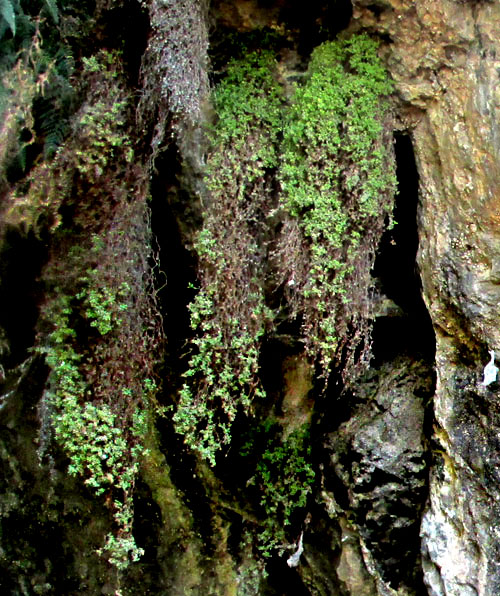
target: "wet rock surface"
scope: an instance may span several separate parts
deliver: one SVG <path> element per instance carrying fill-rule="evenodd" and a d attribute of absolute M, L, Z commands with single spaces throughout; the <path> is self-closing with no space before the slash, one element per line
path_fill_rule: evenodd
<path fill-rule="evenodd" d="M 332 473 L 341 479 L 349 505 L 352 523 L 359 533 L 359 540 L 365 564 L 377 583 L 379 593 L 415 594 L 420 593 L 419 553 L 420 549 L 419 533 L 421 512 L 427 496 L 427 468 L 424 429 L 425 404 L 433 394 L 432 372 L 426 364 L 401 358 L 395 363 L 383 366 L 365 379 L 361 379 L 350 397 L 355 403 L 350 419 L 329 435 L 327 446 L 330 453 L 330 465 L 326 474 Z"/>

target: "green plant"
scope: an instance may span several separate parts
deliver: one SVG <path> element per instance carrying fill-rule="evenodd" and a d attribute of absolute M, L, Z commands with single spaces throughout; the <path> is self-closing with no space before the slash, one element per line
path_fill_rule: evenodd
<path fill-rule="evenodd" d="M 20 16 L 25 16 L 19 0 L 0 0 L 0 41 L 9 28 L 13 37 L 16 35 L 16 22 Z M 46 9 L 53 21 L 57 24 L 59 20 L 59 11 L 56 0 L 43 0 L 43 3 L 37 3 L 39 6 L 39 10 Z"/>
<path fill-rule="evenodd" d="M 324 43 L 313 51 L 304 84 L 296 87 L 283 131 L 283 157 L 279 175 L 282 187 L 281 204 L 297 222 L 303 239 L 297 243 L 302 247 L 303 255 L 289 250 L 292 225 L 285 228 L 288 237 L 282 237 L 281 264 L 283 279 L 293 279 L 293 284 L 288 286 L 288 296 L 295 312 L 303 313 L 305 342 L 310 354 L 318 359 L 325 375 L 341 349 L 345 347 L 348 328 L 363 324 L 361 318 L 349 312 L 348 304 L 359 311 L 369 286 L 374 241 L 391 211 L 395 177 L 384 138 L 385 97 L 391 92 L 391 85 L 377 54 L 377 43 L 362 34 L 346 40 Z M 349 339 L 351 352 L 364 338 L 364 334 L 354 332 Z"/>
<path fill-rule="evenodd" d="M 6 29 L 9 28 L 14 37 L 16 33 L 16 20 L 15 7 L 17 3 L 12 2 L 12 0 L 0 0 L 0 15 L 2 20 L 0 20 L 0 40 L 3 35 Z"/>
<path fill-rule="evenodd" d="M 106 539 L 106 544 L 100 552 L 108 555 L 108 560 L 119 569 L 125 568 L 129 562 L 137 560 L 142 551 L 135 544 L 132 533 L 133 506 L 132 495 L 140 459 L 144 454 L 143 442 L 147 427 L 147 415 L 143 405 L 135 408 L 132 415 L 131 426 L 124 432 L 123 421 L 111 404 L 86 401 L 92 389 L 85 377 L 85 355 L 76 351 L 77 335 L 70 320 L 75 318 L 76 306 L 72 305 L 73 300 L 63 293 L 51 306 L 50 316 L 54 329 L 47 337 L 47 344 L 38 350 L 45 355 L 47 363 L 51 367 L 49 402 L 55 439 L 62 445 L 69 460 L 68 474 L 84 477 L 84 483 L 98 495 L 120 491 L 122 495 L 121 501 L 115 499 L 112 504 L 113 516 L 118 529 L 116 535 L 110 534 Z M 149 379 L 144 379 L 143 395 L 135 399 L 130 388 L 120 388 L 125 401 L 148 404 L 156 389 L 155 384 Z M 84 288 L 76 298 L 85 301 L 86 293 L 93 290 Z M 110 332 L 106 327 L 102 334 Z"/>
<path fill-rule="evenodd" d="M 85 310 L 85 317 L 90 321 L 90 325 L 96 328 L 101 335 L 105 335 L 121 325 L 122 321 L 121 315 L 128 310 L 129 306 L 126 299 L 131 290 L 130 285 L 126 281 L 121 282 L 117 288 L 112 287 L 103 284 L 100 278 L 100 273 L 98 269 L 92 269 L 80 280 L 86 284 L 87 289 L 77 294 L 77 298 L 82 299 Z M 102 240 L 97 236 L 92 237 L 92 251 L 98 256 Z"/>
<path fill-rule="evenodd" d="M 384 129 L 387 108 L 384 99 L 392 89 L 377 53 L 377 44 L 362 34 L 342 41 L 324 43 L 313 51 L 307 73 L 286 104 L 276 73 L 276 62 L 271 52 L 249 52 L 244 59 L 232 60 L 212 96 L 218 119 L 210 132 L 211 148 L 207 162 L 207 186 L 209 193 L 204 210 L 204 222 L 197 241 L 199 292 L 190 307 L 193 350 L 174 420 L 177 431 L 184 435 L 186 443 L 214 466 L 216 453 L 231 440 L 231 426 L 238 413 L 251 414 L 253 399 L 264 395 L 259 378 L 259 352 L 263 334 L 273 326 L 273 316 L 266 304 L 264 289 L 270 277 L 265 265 L 268 244 L 274 243 L 275 286 L 282 286 L 290 318 L 302 319 L 303 341 L 310 356 L 326 379 L 333 364 L 344 366 L 344 376 L 365 359 L 369 351 L 370 314 L 366 305 L 376 244 L 391 213 L 395 178 Z M 280 212 L 284 220 L 278 240 L 274 240 L 267 223 Z M 274 200 L 280 190 L 278 206 Z"/>
<path fill-rule="evenodd" d="M 315 473 L 310 459 L 311 449 L 308 430 L 306 426 L 296 430 L 286 437 L 282 437 L 278 425 L 271 420 L 266 420 L 256 431 L 242 449 L 241 454 L 244 458 L 252 457 L 257 460 L 255 472 L 248 484 L 253 485 L 258 489 L 263 513 L 260 524 L 259 549 L 264 556 L 269 557 L 274 550 L 283 548 L 286 543 L 286 533 L 293 520 L 294 515 L 297 511 L 305 508 L 315 477 Z"/>
<path fill-rule="evenodd" d="M 218 120 L 210 132 L 212 148 L 208 158 L 206 179 L 210 197 L 204 213 L 204 223 L 196 244 L 199 261 L 200 290 L 189 307 L 194 337 L 192 341 L 193 350 L 174 420 L 177 431 L 184 435 L 187 444 L 214 466 L 216 453 L 231 441 L 231 426 L 238 412 L 251 413 L 253 399 L 265 395 L 258 379 L 260 342 L 271 317 L 265 303 L 263 285 L 265 253 L 262 248 L 265 221 L 271 205 L 269 177 L 278 164 L 279 156 L 277 149 L 281 124 L 281 93 L 273 75 L 274 59 L 268 52 L 248 54 L 244 60 L 230 62 L 226 75 L 214 91 L 214 103 Z"/>
<path fill-rule="evenodd" d="M 88 95 L 71 120 L 72 134 L 49 163 L 44 162 L 35 168 L 24 182 L 24 194 L 20 195 L 21 185 L 14 199 L 23 199 L 28 223 L 38 231 L 44 225 L 53 238 L 49 260 L 43 274 L 47 292 L 47 299 L 40 318 L 38 347 L 50 368 L 48 403 L 54 437 L 69 461 L 68 472 L 82 478 L 85 485 L 104 500 L 113 515 L 112 529 L 99 552 L 120 572 L 142 554 L 133 537 L 133 494 L 140 461 L 146 453 L 144 446 L 156 408 L 154 398 L 157 391 L 154 369 L 162 338 L 151 273 L 153 258 L 149 216 L 146 167 L 131 163 L 129 134 L 131 123 L 129 96 L 124 87 L 119 55 L 103 52 L 86 62 L 81 87 Z M 62 207 L 71 208 L 73 218 L 65 222 L 58 215 Z"/>

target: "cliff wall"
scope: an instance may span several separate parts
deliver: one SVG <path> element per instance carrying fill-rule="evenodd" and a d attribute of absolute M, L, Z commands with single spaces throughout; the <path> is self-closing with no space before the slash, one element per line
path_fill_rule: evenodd
<path fill-rule="evenodd" d="M 496 596 L 499 592 L 499 383 L 483 381 L 484 368 L 500 349 L 500 278 L 499 143 L 500 3 L 496 1 L 426 0 L 312 0 L 307 6 L 292 0 L 173 0 L 70 2 L 0 2 L 1 90 L 0 166 L 1 220 L 0 275 L 0 585 L 4 594 L 417 596 Z"/>

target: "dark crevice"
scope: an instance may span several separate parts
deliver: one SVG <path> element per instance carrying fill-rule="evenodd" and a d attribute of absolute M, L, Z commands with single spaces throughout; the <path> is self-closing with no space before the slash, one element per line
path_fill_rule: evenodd
<path fill-rule="evenodd" d="M 168 340 L 167 351 L 167 366 L 171 366 L 175 375 L 179 367 L 179 358 L 182 358 L 186 340 L 191 335 L 189 316 L 189 312 L 186 306 L 191 302 L 195 294 L 192 284 L 196 279 L 196 262 L 194 256 L 186 247 L 190 245 L 192 238 L 188 237 L 199 224 L 194 213 L 190 212 L 188 205 L 193 204 L 193 200 L 180 184 L 181 168 L 180 160 L 175 145 L 163 153 L 155 165 L 158 173 L 153 179 L 151 187 L 151 224 L 156 243 L 158 261 L 155 265 L 155 274 L 160 308 Z"/>
<path fill-rule="evenodd" d="M 330 453 L 330 461 L 324 458 L 325 488 L 332 491 L 338 504 L 355 519 L 363 540 L 373 557 L 373 563 L 381 579 L 394 589 L 408 589 L 415 594 L 425 594 L 420 559 L 420 544 L 419 531 L 422 511 L 428 495 L 428 467 L 430 455 L 425 444 L 417 447 L 413 455 L 402 445 L 387 446 L 387 454 L 394 448 L 406 462 L 404 471 L 385 453 L 385 437 L 392 432 L 421 432 L 426 435 L 432 422 L 432 410 L 428 405 L 435 388 L 434 372 L 435 338 L 430 318 L 423 301 L 420 277 L 416 264 L 418 245 L 418 215 L 419 179 L 410 136 L 398 134 L 395 139 L 395 151 L 399 191 L 395 198 L 394 218 L 398 224 L 385 232 L 380 243 L 373 272 L 376 288 L 373 300 L 376 313 L 373 332 L 373 358 L 370 370 L 352 386 L 346 388 L 334 402 L 339 412 L 332 406 L 328 421 L 326 451 Z M 391 423 L 387 403 L 406 404 L 408 400 L 416 405 L 409 411 L 406 426 L 398 419 Z M 377 467 L 377 454 L 388 466 Z"/>
<path fill-rule="evenodd" d="M 131 85 L 136 86 L 138 82 L 142 56 L 146 48 L 149 28 L 149 20 L 146 11 L 142 9 L 139 3 L 132 0 L 127 0 L 118 7 L 112 9 L 105 15 L 104 40 L 109 49 L 114 48 L 122 52 L 125 69 Z"/>
<path fill-rule="evenodd" d="M 286 559 L 291 555 L 287 554 L 280 558 L 275 558 L 271 559 L 266 567 L 268 575 L 266 585 L 262 591 L 263 596 L 287 596 L 291 595 L 298 596 L 311 596 L 311 592 L 306 587 L 297 571 L 287 566 Z"/>
<path fill-rule="evenodd" d="M 374 14 L 374 16 L 378 17 L 383 13 L 384 9 L 384 7 L 376 4 L 371 4 L 367 6 L 367 9 Z"/>
<path fill-rule="evenodd" d="M 279 10 L 274 2 L 258 1 L 258 11 L 260 11 L 261 25 L 251 30 L 247 30 L 247 24 L 240 23 L 238 28 L 239 17 L 237 11 L 233 12 L 234 25 L 228 26 L 226 21 L 228 8 L 222 0 L 216 0 L 212 5 L 212 18 L 216 25 L 211 36 L 209 49 L 212 67 L 216 78 L 218 73 L 227 63 L 229 58 L 242 59 L 247 52 L 262 50 L 264 47 L 277 53 L 284 48 L 294 48 L 302 58 L 306 60 L 314 48 L 326 41 L 335 39 L 338 34 L 347 28 L 352 18 L 353 8 L 350 0 L 312 0 L 306 5 L 299 0 L 289 0 L 279 4 Z M 284 29 L 286 33 L 277 33 L 275 19 Z"/>
<path fill-rule="evenodd" d="M 395 137 L 395 149 L 398 185 L 398 191 L 395 198 L 394 218 L 396 223 L 392 229 L 385 232 L 380 244 L 373 272 L 378 286 L 376 299 L 380 301 L 381 311 L 375 322 L 373 332 L 373 352 L 376 365 L 404 354 L 433 363 L 435 354 L 435 337 L 430 317 L 423 300 L 420 278 L 416 263 L 418 244 L 417 214 L 419 179 L 411 140 L 408 135 L 398 134 Z"/>
<path fill-rule="evenodd" d="M 154 266 L 157 294 L 167 343 L 164 356 L 162 376 L 164 380 L 163 393 L 158 398 L 160 402 L 171 405 L 175 395 L 184 381 L 182 373 L 186 368 L 190 354 L 188 349 L 189 339 L 192 335 L 188 306 L 196 295 L 196 259 L 193 251 L 189 249 L 194 239 L 195 232 L 200 226 L 199 215 L 194 207 L 196 200 L 192 193 L 183 185 L 183 163 L 178 147 L 173 143 L 160 154 L 155 163 L 155 173 L 151 185 L 151 224 L 157 254 Z M 182 437 L 175 432 L 170 416 L 158 420 L 157 426 L 159 433 L 161 451 L 165 457 L 169 468 L 168 472 L 173 483 L 183 496 L 184 503 L 193 513 L 194 530 L 200 536 L 207 555 L 212 556 L 214 547 L 211 541 L 213 533 L 211 503 L 202 479 L 197 472 L 195 456 L 187 450 Z M 155 545 L 150 542 L 149 549 Z"/>
<path fill-rule="evenodd" d="M 418 227 L 419 178 L 411 138 L 404 134 L 395 134 L 396 171 L 398 183 L 394 214 L 396 225 L 385 233 L 380 244 L 373 272 L 376 281 L 378 295 L 374 298 L 380 301 L 380 309 L 373 328 L 373 366 L 377 367 L 401 357 L 407 358 L 409 367 L 412 361 L 421 360 L 424 367 L 420 373 L 422 380 L 427 374 L 426 395 L 421 395 L 425 409 L 422 432 L 427 435 L 433 421 L 432 409 L 427 405 L 435 387 L 435 378 L 433 369 L 435 356 L 435 336 L 430 317 L 423 300 L 421 282 L 416 260 L 419 240 Z M 420 544 L 419 535 L 420 516 L 428 493 L 427 470 L 424 466 L 421 472 L 406 479 L 409 484 L 403 483 L 400 491 L 393 495 L 388 494 L 386 502 L 380 502 L 383 509 L 377 512 L 379 526 L 361 520 L 360 529 L 376 560 L 382 562 L 379 573 L 393 587 L 405 584 L 413 587 L 418 595 L 426 593 L 419 561 Z M 377 475 L 372 477 L 372 483 L 382 488 L 390 485 L 389 478 L 386 482 Z M 399 519 L 403 525 L 399 528 L 391 526 L 393 517 Z M 372 515 L 373 503 L 366 502 L 365 508 Z M 430 455 L 424 452 L 422 463 L 429 462 Z M 357 513 L 363 519 L 363 506 Z"/>
<path fill-rule="evenodd" d="M 301 0 L 288 0 L 280 13 L 280 20 L 284 23 L 286 28 L 297 31 L 297 38 L 298 50 L 301 55 L 306 56 L 310 54 L 313 48 L 328 40 L 334 39 L 336 35 L 347 28 L 352 17 L 353 9 L 351 0 L 335 0 L 328 2 L 321 0 L 312 0 L 305 5 Z"/>
<path fill-rule="evenodd" d="M 42 267 L 47 258 L 46 246 L 31 233 L 24 235 L 15 228 L 5 230 L 0 256 L 0 358 L 5 368 L 13 368 L 25 360 L 28 355 L 28 349 L 33 346 L 35 337 L 35 327 L 38 317 L 38 307 L 43 293 L 38 279 Z"/>

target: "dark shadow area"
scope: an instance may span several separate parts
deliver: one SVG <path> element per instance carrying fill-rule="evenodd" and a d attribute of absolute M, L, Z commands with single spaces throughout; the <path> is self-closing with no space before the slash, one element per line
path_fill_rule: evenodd
<path fill-rule="evenodd" d="M 375 263 L 373 274 L 377 280 L 380 303 L 388 302 L 389 306 L 375 320 L 373 331 L 373 352 L 376 365 L 402 354 L 418 357 L 430 362 L 434 362 L 435 350 L 435 337 L 430 317 L 423 301 L 421 283 L 416 261 L 418 245 L 417 213 L 419 181 L 411 139 L 408 135 L 399 134 L 395 135 L 395 146 L 398 186 L 395 202 L 394 218 L 397 223 L 391 230 L 386 231 L 381 241 Z"/>
<path fill-rule="evenodd" d="M 27 356 L 28 349 L 33 346 L 35 337 L 35 325 L 38 318 L 38 310 L 39 302 L 42 296 L 42 289 L 38 280 L 41 269 L 47 258 L 46 246 L 31 233 L 24 235 L 19 230 L 12 228 L 7 228 L 4 233 L 0 256 L 0 355 L 6 368 L 13 368 L 22 362 Z"/>
<path fill-rule="evenodd" d="M 324 0 L 312 0 L 306 4 L 299 0 L 289 0 L 281 10 L 280 19 L 287 29 L 296 30 L 297 34 L 298 52 L 305 57 L 316 47 L 325 41 L 334 39 L 336 35 L 348 27 L 353 11 L 351 0 L 335 0 L 328 2 Z"/>
<path fill-rule="evenodd" d="M 264 586 L 261 589 L 262 596 L 311 596 L 311 592 L 307 589 L 298 573 L 295 569 L 288 567 L 286 560 L 291 555 L 287 554 L 280 558 L 276 557 L 272 558 L 267 565 L 266 569 L 268 576 Z"/>
<path fill-rule="evenodd" d="M 155 173 L 151 185 L 151 226 L 154 237 L 156 260 L 153 266 L 160 310 L 167 342 L 160 373 L 164 381 L 162 394 L 158 398 L 160 402 L 171 406 L 175 401 L 175 397 L 185 380 L 182 374 L 187 367 L 190 355 L 189 341 L 192 336 L 188 306 L 196 295 L 196 255 L 190 248 L 194 240 L 195 232 L 202 224 L 196 208 L 196 199 L 183 184 L 183 164 L 177 146 L 173 143 L 160 154 L 155 162 Z M 180 492 L 187 508 L 193 512 L 194 531 L 201 537 L 207 556 L 212 556 L 215 547 L 212 543 L 212 512 L 204 481 L 197 473 L 196 458 L 187 448 L 181 435 L 176 433 L 170 416 L 158 418 L 157 423 L 161 450 L 170 468 L 168 473 L 172 482 Z M 155 531 L 153 525 L 147 529 L 147 514 L 142 523 L 144 529 L 138 529 L 144 544 L 151 551 L 156 545 L 147 538 L 148 531 Z M 145 555 L 152 556 L 148 550 Z M 142 507 L 148 507 L 147 501 Z"/>
<path fill-rule="evenodd" d="M 194 204 L 191 196 L 180 186 L 181 165 L 175 146 L 163 152 L 155 165 L 157 173 L 151 183 L 151 225 L 156 244 L 158 262 L 154 264 L 154 270 L 160 308 L 165 328 L 165 334 L 168 339 L 166 365 L 171 366 L 174 376 L 179 374 L 179 358 L 182 358 L 187 339 L 191 334 L 189 312 L 187 306 L 194 298 L 196 291 L 192 286 L 196 279 L 196 263 L 194 255 L 186 248 L 193 241 L 187 235 L 199 224 L 188 206 Z"/>
<path fill-rule="evenodd" d="M 240 60 L 250 53 L 265 49 L 277 53 L 284 47 L 291 48 L 294 44 L 282 34 L 268 27 L 264 27 L 260 29 L 242 32 L 223 26 L 216 29 L 212 34 L 210 40 L 210 45 L 208 50 L 210 59 L 211 71 L 210 75 L 213 83 L 218 84 L 220 73 L 224 71 L 229 60 Z"/>
<path fill-rule="evenodd" d="M 276 19 L 285 30 L 280 32 L 274 26 L 264 25 L 247 31 L 238 11 L 234 11 L 233 18 L 235 25 L 227 25 L 227 6 L 222 2 L 215 2 L 213 8 L 213 18 L 217 25 L 211 34 L 209 52 L 214 79 L 217 80 L 218 72 L 223 69 L 230 59 L 242 59 L 249 52 L 267 49 L 277 54 L 284 49 L 295 49 L 304 60 L 303 68 L 307 68 L 307 60 L 313 49 L 325 41 L 332 40 L 349 25 L 353 12 L 351 0 L 312 0 L 306 4 L 298 0 L 289 0 L 278 4 L 273 1 L 259 0 L 257 9 L 267 16 L 268 23 Z"/>
<path fill-rule="evenodd" d="M 133 0 L 126 0 L 117 7 L 112 9 L 105 15 L 104 40 L 109 49 L 114 48 L 123 52 L 123 57 L 126 67 L 125 71 L 132 86 L 136 86 L 139 78 L 139 73 L 142 57 L 146 48 L 149 29 L 149 21 L 147 11 L 142 9 L 139 3 Z"/>

